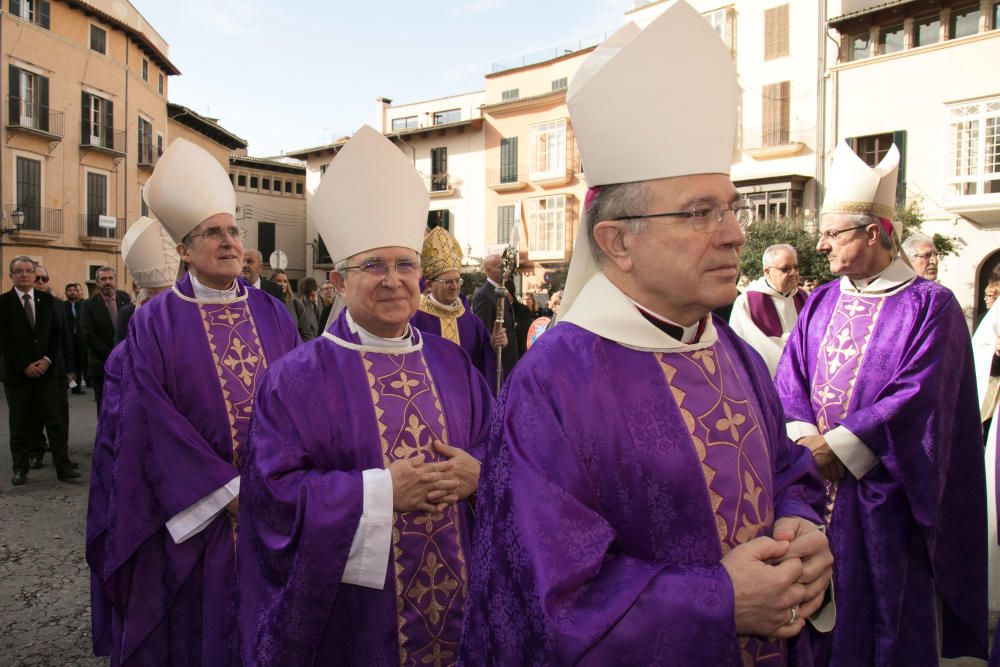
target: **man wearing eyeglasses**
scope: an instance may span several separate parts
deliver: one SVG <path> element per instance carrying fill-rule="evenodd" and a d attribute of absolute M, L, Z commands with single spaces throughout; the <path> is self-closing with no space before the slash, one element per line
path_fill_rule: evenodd
<path fill-rule="evenodd" d="M 507 335 L 504 328 L 494 323 L 492 337 L 483 323 L 472 311 L 468 302 L 461 293 L 462 278 L 460 272 L 463 253 L 460 245 L 453 235 L 442 227 L 435 227 L 424 239 L 421 257 L 423 275 L 429 287 L 429 293 L 422 295 L 417 312 L 410 323 L 421 331 L 444 337 L 462 348 L 486 379 L 495 378 L 496 366 L 495 347 L 507 345 Z"/>
<path fill-rule="evenodd" d="M 826 187 L 817 250 L 827 256 L 831 271 L 841 279 L 817 288 L 803 309 L 777 369 L 776 386 L 785 408 L 789 436 L 810 451 L 829 488 L 830 538 L 835 558 L 834 579 L 838 616 L 835 629 L 816 643 L 831 665 L 931 665 L 942 657 L 986 657 L 986 502 L 982 441 L 972 351 L 964 313 L 950 290 L 918 276 L 899 255 L 898 234 L 891 221 L 895 205 L 899 153 L 894 145 L 876 167 L 867 166 L 844 141 L 837 146 Z"/>
<path fill-rule="evenodd" d="M 729 322 L 734 332 L 754 348 L 764 359 L 773 378 L 785 344 L 808 295 L 799 286 L 799 267 L 796 249 L 789 244 L 778 244 L 768 247 L 763 254 L 763 276 L 751 282 L 737 298 Z"/>
<path fill-rule="evenodd" d="M 920 277 L 933 282 L 937 282 L 939 257 L 933 239 L 923 234 L 915 234 L 908 237 L 902 244 L 902 249 L 910 261 L 913 269 Z"/>
<path fill-rule="evenodd" d="M 117 449 L 104 544 L 102 585 L 120 620 L 108 645 L 114 664 L 239 666 L 236 616 L 235 521 L 240 491 L 242 459 L 259 382 L 265 369 L 299 342 L 295 326 L 283 304 L 239 279 L 243 265 L 243 231 L 235 222 L 235 194 L 227 172 L 211 154 L 180 138 L 164 152 L 143 191 L 147 203 L 176 246 L 157 240 L 161 252 L 173 250 L 187 267 L 187 275 L 134 311 L 123 344 L 117 409 L 102 412 L 102 419 L 116 419 L 114 426 L 100 424 L 104 432 L 115 432 Z"/>
<path fill-rule="evenodd" d="M 730 52 L 700 14 L 685 2 L 672 2 L 643 30 L 629 23 L 595 50 L 570 82 L 567 100 L 589 187 L 558 322 L 535 343 L 501 393 L 488 444 L 478 498 L 474 565 L 460 661 L 469 665 L 575 664 L 684 665 L 793 664 L 799 647 L 792 642 L 825 598 L 832 559 L 819 523 L 823 489 L 808 456 L 789 442 L 783 431 L 783 413 L 764 362 L 711 311 L 734 300 L 747 212 L 729 176 L 739 88 Z M 649 62 L 697 62 L 697 67 L 669 69 L 647 78 Z M 677 102 L 678 89 L 698 99 L 698 105 Z"/>
<path fill-rule="evenodd" d="M 327 169 L 310 206 L 310 218 L 337 259 L 332 281 L 347 305 L 326 332 L 273 365 L 264 379 L 254 418 L 240 513 L 240 608 L 244 665 L 334 665 L 453 664 L 457 653 L 471 561 L 472 497 L 478 485 L 480 452 L 493 402 L 487 384 L 458 345 L 410 326 L 420 298 L 421 249 L 429 202 L 427 187 L 405 154 L 375 130 L 365 125 L 344 145 Z M 365 225 L 342 224 L 346 220 L 365 220 Z"/>
<path fill-rule="evenodd" d="M 118 320 L 118 313 L 132 301 L 127 293 L 116 288 L 117 275 L 115 270 L 107 265 L 96 270 L 95 279 L 97 289 L 94 295 L 83 303 L 80 325 L 88 351 L 88 366 L 87 373 L 88 381 L 94 388 L 95 402 L 98 415 L 100 415 L 103 396 L 104 365 L 115 344 L 115 326 Z"/>

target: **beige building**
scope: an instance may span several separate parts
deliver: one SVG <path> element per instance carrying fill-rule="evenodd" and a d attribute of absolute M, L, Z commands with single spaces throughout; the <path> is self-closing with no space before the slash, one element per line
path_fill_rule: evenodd
<path fill-rule="evenodd" d="M 228 170 L 230 155 L 243 156 L 247 155 L 248 142 L 220 125 L 218 119 L 208 117 L 180 104 L 167 102 L 168 126 L 168 145 L 181 138 L 197 145 L 213 155 Z"/>
<path fill-rule="evenodd" d="M 1000 266 L 1000 79 L 995 72 L 1000 53 L 1000 0 L 882 1 L 851 0 L 830 9 L 829 29 L 836 40 L 830 60 L 830 116 L 828 146 L 844 137 L 869 164 L 876 164 L 894 141 L 901 152 L 898 200 L 918 201 L 926 219 L 923 231 L 953 238 L 959 252 L 942 260 L 938 280 L 953 290 L 970 319 L 983 312 L 982 291 L 991 273 Z"/>
<path fill-rule="evenodd" d="M 108 265 L 124 271 L 118 248 L 127 222 L 138 218 L 143 208 L 139 193 L 163 148 L 167 125 L 166 102 L 169 76 L 180 73 L 168 58 L 168 45 L 130 3 L 119 0 L 11 0 L 0 15 L 0 47 L 6 90 L 4 109 L 5 134 L 0 149 L 0 200 L 3 206 L 3 273 L 0 289 L 10 288 L 6 260 L 24 253 L 45 263 L 58 294 L 68 282 L 91 283 L 98 267 Z"/>

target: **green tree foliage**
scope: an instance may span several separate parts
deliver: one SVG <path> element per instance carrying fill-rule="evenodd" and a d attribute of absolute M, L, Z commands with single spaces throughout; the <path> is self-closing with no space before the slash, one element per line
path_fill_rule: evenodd
<path fill-rule="evenodd" d="M 771 245 L 784 243 L 796 248 L 802 278 L 815 278 L 822 282 L 833 279 L 826 257 L 816 251 L 817 235 L 806 231 L 804 219 L 784 219 L 769 221 L 754 222 L 746 231 L 747 240 L 741 251 L 740 264 L 740 273 L 754 280 L 763 274 L 762 259 L 764 250 Z"/>
<path fill-rule="evenodd" d="M 920 199 L 916 198 L 905 207 L 898 208 L 895 215 L 895 219 L 903 223 L 903 240 L 914 234 L 923 233 L 921 229 L 924 219 Z M 956 252 L 955 242 L 946 236 L 934 233 L 932 237 L 938 254 L 941 258 Z"/>

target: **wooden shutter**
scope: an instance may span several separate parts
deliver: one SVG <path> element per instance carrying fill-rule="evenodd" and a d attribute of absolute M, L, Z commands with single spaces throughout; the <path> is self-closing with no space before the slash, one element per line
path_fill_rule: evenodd
<path fill-rule="evenodd" d="M 39 0 L 36 18 L 37 22 L 42 28 L 49 29 L 50 27 L 50 4 L 49 0 Z"/>
<path fill-rule="evenodd" d="M 518 137 L 501 139 L 501 174 L 500 183 L 507 183 L 516 182 L 518 177 L 517 171 L 518 151 Z"/>
<path fill-rule="evenodd" d="M 276 239 L 276 227 L 274 223 L 266 222 L 258 222 L 258 250 L 261 254 L 265 262 L 269 262 L 270 255 L 274 252 Z"/>
<path fill-rule="evenodd" d="M 119 149 L 124 152 L 124 146 L 120 147 L 114 146 L 113 113 L 113 103 L 109 100 L 104 100 L 103 136 L 105 148 L 114 149 Z"/>
<path fill-rule="evenodd" d="M 15 16 L 20 17 L 20 0 L 10 0 L 9 7 L 10 14 Z"/>
<path fill-rule="evenodd" d="M 81 145 L 91 145 L 91 121 L 90 117 L 91 111 L 91 95 L 85 92 L 81 92 Z"/>
<path fill-rule="evenodd" d="M 13 126 L 20 125 L 20 80 L 21 74 L 19 68 L 13 65 L 9 65 L 9 124 Z M 12 12 L 14 11 L 15 3 L 11 2 Z"/>
<path fill-rule="evenodd" d="M 37 94 L 38 100 L 38 129 L 42 131 L 48 132 L 50 128 L 49 123 L 49 81 L 47 77 L 41 76 L 36 76 L 38 88 Z"/>
<path fill-rule="evenodd" d="M 788 55 L 789 49 L 788 45 L 789 39 L 789 18 L 788 14 L 789 8 L 787 4 L 765 10 L 765 60 Z"/>
<path fill-rule="evenodd" d="M 892 133 L 893 142 L 896 146 L 900 154 L 897 174 L 896 207 L 904 207 L 906 199 L 906 144 L 907 130 L 901 130 Z"/>

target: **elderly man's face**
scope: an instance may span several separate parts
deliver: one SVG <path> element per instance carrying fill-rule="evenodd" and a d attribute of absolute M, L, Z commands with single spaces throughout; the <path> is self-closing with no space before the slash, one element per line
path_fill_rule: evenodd
<path fill-rule="evenodd" d="M 347 309 L 351 316 L 360 326 L 374 335 L 386 338 L 402 336 L 405 332 L 407 325 L 419 306 L 420 296 L 420 256 L 415 250 L 402 247 L 384 247 L 360 253 L 348 259 L 347 263 L 350 268 L 332 275 L 333 281 L 337 289 L 342 291 Z"/>
<path fill-rule="evenodd" d="M 321 286 L 319 290 L 319 294 L 321 299 L 323 300 L 324 304 L 328 304 L 332 302 L 334 294 L 334 285 L 330 282 L 324 282 Z"/>
<path fill-rule="evenodd" d="M 787 250 L 777 250 L 772 255 L 768 267 L 764 269 L 764 273 L 770 285 L 783 294 L 788 294 L 796 290 L 799 284 L 799 269 L 797 255 Z"/>
<path fill-rule="evenodd" d="M 40 266 L 36 266 L 35 271 L 35 279 L 34 288 L 37 290 L 48 293 L 51 291 L 49 283 L 49 277 L 46 269 Z"/>
<path fill-rule="evenodd" d="M 256 251 L 246 251 L 243 260 L 242 274 L 245 280 L 252 284 L 256 283 L 263 267 L 262 259 L 260 253 Z"/>
<path fill-rule="evenodd" d="M 444 272 L 433 279 L 429 281 L 432 296 L 440 303 L 447 305 L 452 305 L 458 301 L 462 281 L 458 271 L 453 270 Z"/>
<path fill-rule="evenodd" d="M 820 236 L 817 246 L 817 251 L 826 254 L 833 274 L 856 279 L 865 278 L 873 275 L 879 248 L 877 225 L 873 224 L 866 227 L 853 229 L 856 225 L 849 215 L 837 213 L 829 213 L 822 216 L 820 224 Z"/>
<path fill-rule="evenodd" d="M 23 292 L 26 292 L 33 287 L 35 279 L 35 268 L 33 263 L 28 261 L 19 261 L 14 263 L 11 269 L 11 279 L 15 286 Z"/>
<path fill-rule="evenodd" d="M 685 219 L 671 217 L 649 218 L 645 229 L 637 235 L 626 232 L 622 239 L 635 291 L 631 296 L 648 308 L 685 326 L 693 324 L 714 309 L 733 302 L 737 296 L 736 283 L 739 273 L 739 250 L 745 241 L 745 236 L 733 214 L 727 211 L 720 227 L 711 233 L 697 230 Z M 646 185 L 647 213 L 686 211 L 699 204 L 707 204 L 721 208 L 727 208 L 739 202 L 740 197 L 729 177 L 721 174 L 702 174 L 649 181 Z"/>
<path fill-rule="evenodd" d="M 189 245 L 178 244 L 178 251 L 184 261 L 188 263 L 192 271 L 201 283 L 214 289 L 224 290 L 230 288 L 237 276 L 241 274 L 243 263 L 242 233 L 236 225 L 233 214 L 221 213 L 212 216 L 201 223 L 190 235 Z"/>
<path fill-rule="evenodd" d="M 1000 294 L 1000 286 L 994 285 L 988 285 L 984 292 L 984 302 L 987 309 L 991 308 Z"/>
<path fill-rule="evenodd" d="M 501 256 L 497 255 L 492 255 L 485 258 L 483 265 L 483 269 L 489 279 L 499 283 L 500 277 Z"/>
<path fill-rule="evenodd" d="M 937 281 L 938 271 L 938 263 L 939 257 L 935 246 L 930 243 L 923 243 L 915 246 L 908 255 L 914 270 L 921 277 L 933 281 Z"/>

